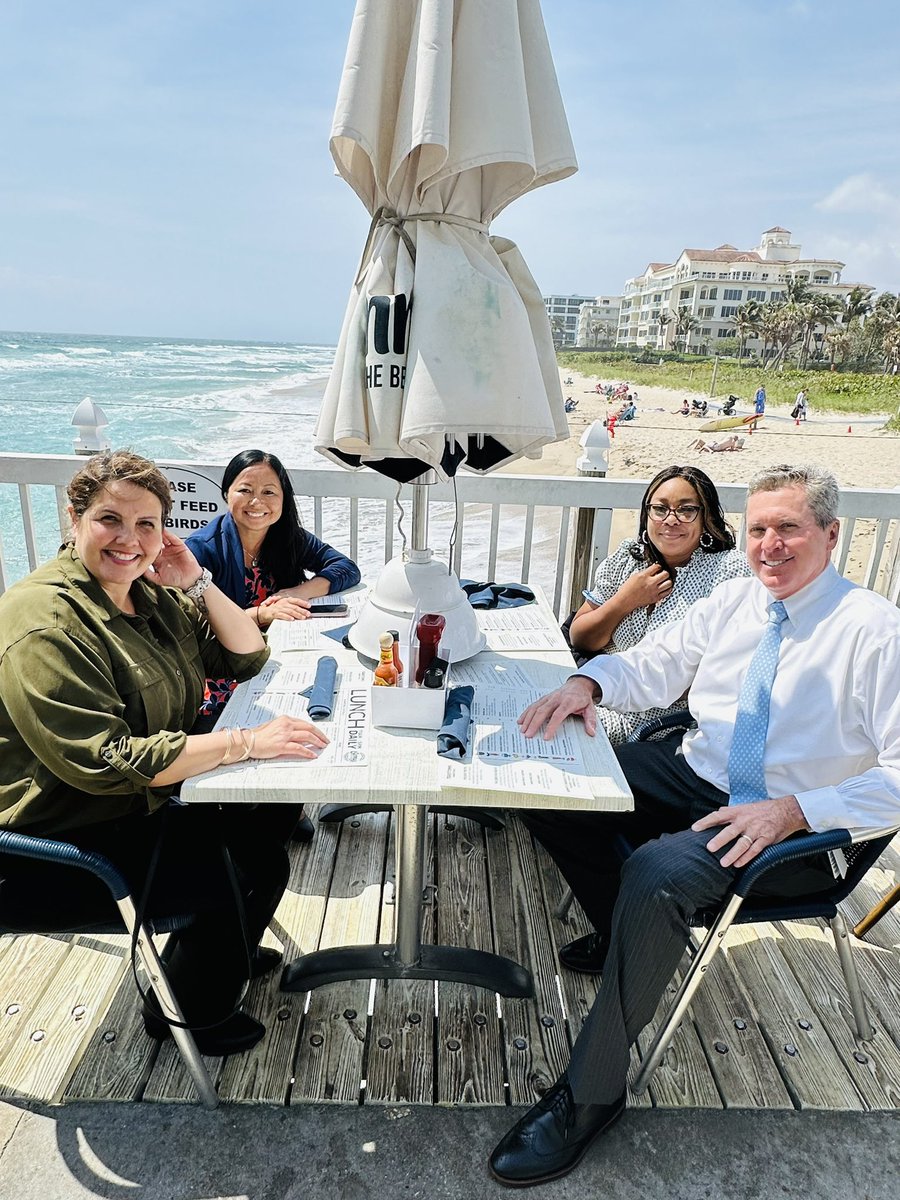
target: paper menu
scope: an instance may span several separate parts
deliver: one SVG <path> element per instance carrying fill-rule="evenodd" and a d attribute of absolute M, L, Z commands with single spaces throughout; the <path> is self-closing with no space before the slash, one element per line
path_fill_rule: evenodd
<path fill-rule="evenodd" d="M 485 633 L 488 649 L 496 651 L 526 651 L 566 649 L 565 641 L 550 611 L 537 603 L 504 609 L 488 610 L 476 610 L 478 626 Z"/>
<path fill-rule="evenodd" d="M 329 743 L 315 759 L 278 759 L 255 763 L 267 767 L 330 763 L 343 766 L 364 765 L 369 761 L 369 733 L 371 725 L 370 692 L 370 672 L 364 667 L 339 668 L 332 716 L 327 720 L 316 723 L 329 738 Z M 269 662 L 255 678 L 237 690 L 224 711 L 216 728 L 253 728 L 282 714 L 308 720 L 308 702 L 300 693 L 314 682 L 316 664 L 300 667 Z M 243 768 L 248 764 L 231 764 Z"/>

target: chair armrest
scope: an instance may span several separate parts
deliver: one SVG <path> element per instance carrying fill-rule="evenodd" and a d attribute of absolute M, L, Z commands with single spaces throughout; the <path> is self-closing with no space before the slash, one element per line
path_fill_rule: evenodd
<path fill-rule="evenodd" d="M 695 724 L 694 719 L 689 710 L 685 709 L 680 711 L 672 712 L 649 720 L 632 733 L 626 740 L 637 742 L 645 741 L 654 735 L 665 730 L 681 728 L 687 730 Z"/>
<path fill-rule="evenodd" d="M 811 833 L 768 846 L 750 863 L 745 867 L 736 882 L 733 890 L 735 895 L 745 898 L 760 877 L 774 867 L 796 860 L 849 846 L 853 840 L 851 833 L 845 829 L 837 829 L 826 832 Z"/>
<path fill-rule="evenodd" d="M 84 851 L 71 843 L 25 834 L 12 830 L 0 830 L 0 852 L 26 857 L 42 861 L 81 868 L 97 876 L 106 884 L 116 902 L 129 894 L 129 886 L 120 872 L 106 857 L 94 852 Z"/>

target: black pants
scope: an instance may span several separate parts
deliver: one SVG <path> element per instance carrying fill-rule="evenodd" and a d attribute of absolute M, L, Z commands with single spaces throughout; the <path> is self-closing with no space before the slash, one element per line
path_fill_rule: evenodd
<path fill-rule="evenodd" d="M 189 1023 L 210 1024 L 230 1014 L 248 977 L 248 954 L 254 951 L 281 898 L 289 874 L 285 844 L 298 818 L 294 805 L 231 806 L 221 809 L 216 805 L 168 806 L 150 815 L 134 815 L 64 831 L 57 838 L 107 856 L 126 877 L 136 903 L 140 903 L 157 843 L 160 849 L 144 910 L 150 915 L 197 914 L 193 924 L 179 933 L 166 970 Z M 0 922 L 12 928 L 47 932 L 67 927 L 69 919 L 80 925 L 116 920 L 117 911 L 106 886 L 87 871 L 2 854 L 0 858 Z"/>
<path fill-rule="evenodd" d="M 726 795 L 696 776 L 681 756 L 679 739 L 618 746 L 615 751 L 634 795 L 634 812 L 621 814 L 564 814 L 545 811 L 528 813 L 525 821 L 551 854 L 594 926 L 608 941 L 602 986 L 573 1048 L 568 1074 L 575 1098 L 580 1102 L 611 1103 L 624 1092 L 629 1062 L 629 1048 L 650 1020 L 689 942 L 691 917 L 698 911 L 719 905 L 734 881 L 735 868 L 722 868 L 717 857 L 705 848 L 715 831 L 693 832 L 689 827 L 697 818 L 729 802 Z M 765 876 L 759 891 L 786 896 L 815 893 L 834 884 L 826 857 L 803 864 L 790 864 Z M 612 845 L 615 834 L 623 834 L 636 849 L 623 866 Z"/>

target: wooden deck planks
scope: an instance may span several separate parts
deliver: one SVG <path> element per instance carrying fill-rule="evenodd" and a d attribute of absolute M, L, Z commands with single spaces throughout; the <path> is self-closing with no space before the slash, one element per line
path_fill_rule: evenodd
<path fill-rule="evenodd" d="M 503 832 L 486 832 L 466 818 L 432 818 L 427 872 L 435 879 L 432 847 L 438 846 L 436 890 L 426 890 L 424 939 L 498 951 L 523 962 L 535 975 L 535 999 L 500 999 L 479 989 L 441 983 L 437 1017 L 433 982 L 381 981 L 374 988 L 374 1010 L 368 1015 L 369 981 L 335 984 L 307 996 L 280 994 L 277 974 L 253 984 L 246 1006 L 268 1024 L 268 1035 L 252 1054 L 209 1063 L 225 1102 L 277 1104 L 327 1100 L 349 1103 L 529 1104 L 559 1074 L 600 980 L 558 969 L 556 948 L 588 928 L 576 904 L 565 923 L 551 914 L 563 887 L 553 864 L 514 817 Z M 900 1105 L 900 913 L 896 909 L 853 948 L 878 1031 L 873 1042 L 859 1044 L 848 1022 L 849 1008 L 836 954 L 822 923 L 736 928 L 699 989 L 690 1013 L 647 1094 L 629 1097 L 629 1104 L 685 1107 L 895 1109 Z M 159 1047 L 142 1032 L 137 997 L 124 958 L 124 939 L 69 939 L 33 937 L 0 939 L 0 1095 L 54 1102 L 93 1099 L 195 1102 L 192 1087 L 171 1042 Z M 284 944 L 287 958 L 320 946 L 391 939 L 393 859 L 389 816 L 369 814 L 340 826 L 319 825 L 312 846 L 292 846 L 292 876 L 269 944 Z M 848 921 L 859 919 L 900 874 L 900 856 L 891 849 L 847 907 Z M 31 1043 L 30 1034 L 40 1027 L 46 1038 Z M 88 997 L 84 1016 L 71 1015 Z"/>
<path fill-rule="evenodd" d="M 324 1101 L 359 1103 L 363 1076 L 367 1030 L 367 1015 L 370 981 L 357 980 L 323 986 L 311 993 L 299 1041 L 289 1102 Z M 346 820 L 339 827 L 339 837 L 319 948 L 370 943 L 378 941 L 389 819 L 388 813 L 368 813 Z"/>
<path fill-rule="evenodd" d="M 502 1033 L 495 994 L 484 989 L 441 981 L 437 987 L 438 999 L 435 1042 L 437 1059 L 436 1100 L 438 1104 L 505 1104 L 505 1074 Z M 485 843 L 486 834 L 480 825 L 463 817 L 442 817 L 437 822 L 436 936 L 439 943 L 489 951 L 493 949 Z"/>

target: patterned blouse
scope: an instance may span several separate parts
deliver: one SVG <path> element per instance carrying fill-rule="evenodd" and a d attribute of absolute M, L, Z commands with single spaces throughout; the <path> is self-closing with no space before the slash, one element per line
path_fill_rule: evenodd
<path fill-rule="evenodd" d="M 236 681 L 232 679 L 206 679 L 204 699 L 199 710 L 201 717 L 218 717 L 230 698 L 236 686 Z M 257 607 L 270 594 L 276 590 L 272 576 L 264 572 L 258 567 L 245 567 L 245 576 L 246 592 L 244 608 Z"/>
<path fill-rule="evenodd" d="M 611 641 L 599 654 L 617 653 L 636 645 L 644 635 L 681 618 L 697 600 L 709 596 L 719 583 L 729 579 L 750 576 L 751 572 L 745 554 L 737 549 L 710 553 L 698 548 L 684 566 L 676 568 L 673 589 L 665 599 L 655 606 L 640 608 L 627 615 L 614 630 Z M 586 599 L 598 606 L 612 598 L 631 575 L 644 569 L 647 564 L 636 560 L 629 551 L 640 544 L 628 538 L 598 566 L 593 588 L 583 593 Z M 655 708 L 639 713 L 616 713 L 598 704 L 598 715 L 612 744 L 619 744 L 644 723 L 665 713 L 687 709 L 687 699 L 686 695 L 667 708 Z"/>

